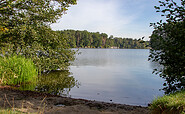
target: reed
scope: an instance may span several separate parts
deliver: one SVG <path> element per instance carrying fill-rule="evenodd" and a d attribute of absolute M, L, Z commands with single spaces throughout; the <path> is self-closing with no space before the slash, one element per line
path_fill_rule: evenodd
<path fill-rule="evenodd" d="M 19 85 L 29 83 L 35 83 L 37 79 L 38 73 L 38 71 L 33 62 L 31 59 L 26 59 L 26 58 L 22 56 L 19 56 L 15 55 L 17 56 L 5 57 L 0 57 L 0 83 L 6 85 Z"/>

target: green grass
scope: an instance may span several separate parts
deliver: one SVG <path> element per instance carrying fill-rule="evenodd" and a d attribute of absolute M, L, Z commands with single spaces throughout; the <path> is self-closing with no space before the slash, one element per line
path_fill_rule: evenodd
<path fill-rule="evenodd" d="M 0 57 L 0 84 L 9 85 L 20 85 L 22 84 L 36 82 L 36 81 L 38 74 L 37 68 L 35 66 L 32 60 L 30 59 L 26 59 L 25 57 L 21 56 L 13 56 L 9 57 Z"/>
<path fill-rule="evenodd" d="M 153 101 L 150 107 L 149 107 L 151 111 L 152 114 L 185 114 L 185 90 L 178 92 L 168 95 L 164 95 L 163 97 L 159 97 L 154 100 Z"/>

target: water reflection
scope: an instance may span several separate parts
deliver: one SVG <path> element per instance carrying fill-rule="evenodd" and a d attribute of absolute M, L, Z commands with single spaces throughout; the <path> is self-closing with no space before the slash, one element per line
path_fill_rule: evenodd
<path fill-rule="evenodd" d="M 83 49 L 78 51 L 82 54 L 80 54 L 75 56 L 77 57 L 75 61 L 73 62 L 73 66 L 89 66 L 87 65 L 96 66 L 102 66 L 102 65 L 104 66 L 111 62 L 113 60 L 111 60 L 107 57 L 110 57 L 106 55 L 108 55 L 108 51 L 110 51 L 105 49 L 106 50 L 87 49 L 89 50 Z M 93 53 L 94 55 L 91 54 Z"/>
<path fill-rule="evenodd" d="M 134 67 L 139 64 L 136 63 L 142 63 L 138 65 L 142 65 L 145 66 L 146 62 L 143 62 L 143 60 L 146 61 L 148 60 L 148 54 L 149 50 L 137 49 L 137 51 L 133 49 L 81 49 L 78 51 L 82 54 L 75 56 L 78 58 L 73 62 L 73 66 L 79 66 L 77 67 L 84 66 L 104 66 L 102 67 L 111 66 L 118 66 Z"/>
<path fill-rule="evenodd" d="M 44 74 L 38 77 L 38 80 L 36 84 L 28 85 L 26 85 L 20 88 L 23 90 L 33 90 L 37 91 L 42 92 L 50 93 L 54 95 L 61 95 L 65 96 L 69 95 L 69 90 L 70 92 L 71 88 L 75 87 L 79 87 L 80 83 L 76 80 L 75 79 L 68 70 L 64 70 L 66 71 L 54 71 L 47 74 Z"/>
<path fill-rule="evenodd" d="M 74 73 L 75 78 L 81 82 L 81 85 L 79 89 L 74 88 L 70 91 L 70 95 L 75 98 L 83 98 L 93 100 L 109 102 L 113 102 L 117 103 L 135 105 L 140 105 L 147 106 L 147 104 L 151 102 L 151 100 L 157 96 L 163 95 L 163 92 L 158 90 L 162 87 L 163 81 L 158 75 L 152 74 L 153 68 L 158 67 L 157 64 L 153 64 L 148 61 L 149 51 L 148 49 L 79 49 L 80 55 L 77 55 L 77 59 L 72 66 L 70 66 L 71 70 L 70 71 Z"/>

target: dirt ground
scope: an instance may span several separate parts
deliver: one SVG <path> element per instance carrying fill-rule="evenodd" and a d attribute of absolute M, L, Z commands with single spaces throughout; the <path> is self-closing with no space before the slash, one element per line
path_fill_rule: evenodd
<path fill-rule="evenodd" d="M 30 91 L 22 91 L 18 90 L 8 87 L 0 87 L 0 108 L 6 109 L 7 108 L 15 109 L 15 110 L 23 112 L 34 113 L 54 114 L 148 114 L 149 112 L 148 108 L 146 107 L 136 106 L 132 106 L 120 104 L 107 103 L 103 102 L 93 101 L 82 99 L 77 99 L 64 97 L 51 95 L 49 94 L 36 92 Z"/>

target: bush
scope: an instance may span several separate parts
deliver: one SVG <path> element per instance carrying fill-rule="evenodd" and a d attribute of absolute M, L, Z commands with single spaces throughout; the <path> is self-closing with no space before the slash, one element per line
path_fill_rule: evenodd
<path fill-rule="evenodd" d="M 38 75 L 38 73 L 37 69 L 34 64 L 32 60 L 30 59 L 26 59 L 25 57 L 21 56 L 12 56 L 10 57 L 0 57 L 0 82 L 1 84 L 10 85 L 17 85 L 21 84 L 30 83 L 36 82 L 36 79 Z"/>
<path fill-rule="evenodd" d="M 166 95 L 162 97 L 157 98 L 154 100 L 149 108 L 151 109 L 152 114 L 185 114 L 185 90 L 178 92 L 168 95 Z"/>

